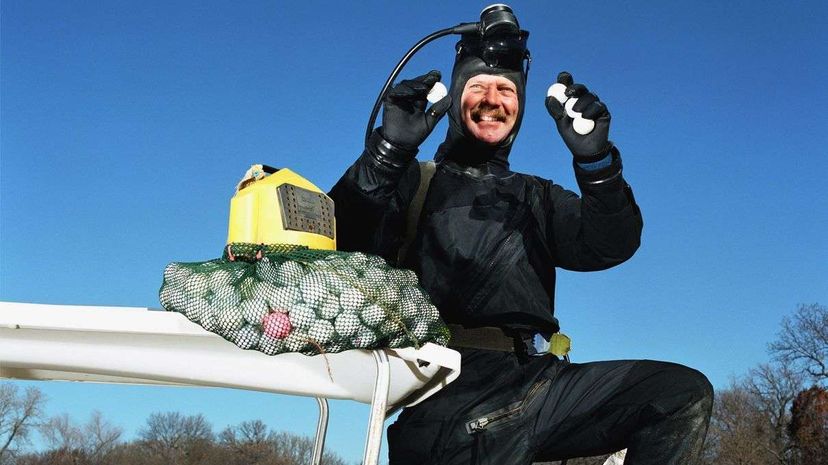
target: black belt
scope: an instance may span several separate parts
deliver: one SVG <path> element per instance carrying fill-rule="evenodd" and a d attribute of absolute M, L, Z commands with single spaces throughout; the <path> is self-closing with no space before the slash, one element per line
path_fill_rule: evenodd
<path fill-rule="evenodd" d="M 496 327 L 488 327 L 466 328 L 460 325 L 452 324 L 448 324 L 451 335 L 448 345 L 450 347 L 467 348 L 489 350 L 516 353 L 526 353 L 526 336 L 518 331 L 511 331 Z"/>

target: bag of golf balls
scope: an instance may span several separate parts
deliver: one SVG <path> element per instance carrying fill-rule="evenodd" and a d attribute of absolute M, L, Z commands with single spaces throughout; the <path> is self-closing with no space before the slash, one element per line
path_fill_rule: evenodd
<path fill-rule="evenodd" d="M 339 352 L 351 349 L 418 347 L 427 341 L 446 346 L 449 333 L 437 310 L 419 284 L 414 271 L 391 267 L 380 257 L 367 254 L 311 249 L 294 246 L 249 246 L 232 244 L 221 259 L 192 263 L 171 263 L 165 268 L 163 283 L 159 293 L 161 305 L 167 310 L 181 313 L 207 330 L 218 334 L 243 349 L 254 349 L 270 355 L 288 352 L 298 352 L 308 355 Z"/>

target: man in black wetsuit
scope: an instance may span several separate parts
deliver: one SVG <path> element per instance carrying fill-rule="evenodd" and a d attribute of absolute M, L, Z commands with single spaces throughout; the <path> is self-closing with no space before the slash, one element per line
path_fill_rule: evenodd
<path fill-rule="evenodd" d="M 537 353 L 531 342 L 538 333 L 547 337 L 559 329 L 553 314 L 555 267 L 581 271 L 605 270 L 630 258 L 638 247 L 642 226 L 641 213 L 622 174 L 620 152 L 608 138 L 610 114 L 597 96 L 564 72 L 558 76 L 567 97 L 579 99 L 572 110 L 595 124 L 587 135 L 575 131 L 573 118 L 556 97 L 547 97 L 546 106 L 574 159 L 573 165 L 581 197 L 543 178 L 509 171 L 508 156 L 525 111 L 526 32 L 518 38 L 492 46 L 469 34 L 460 40 L 448 96 L 427 109 L 426 94 L 441 77 L 437 71 L 397 84 L 385 97 L 382 125 L 373 132 L 364 151 L 329 193 L 335 201 L 339 248 L 377 254 L 414 270 L 452 331 L 450 346 L 462 353 L 462 372 L 457 380 L 421 404 L 404 410 L 388 431 L 390 464 L 518 464 L 604 454 L 627 448 L 626 464 L 676 465 L 697 463 L 708 424 L 713 390 L 703 374 L 678 364 L 649 361 L 616 361 L 570 364 L 548 353 Z M 436 170 L 428 188 L 413 241 L 404 256 L 399 256 L 408 211 L 419 185 L 421 169 L 414 155 L 444 113 L 449 113 L 449 133 L 435 156 Z"/>

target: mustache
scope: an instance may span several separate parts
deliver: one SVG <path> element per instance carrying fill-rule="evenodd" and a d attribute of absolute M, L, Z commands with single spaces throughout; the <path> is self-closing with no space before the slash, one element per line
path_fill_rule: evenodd
<path fill-rule="evenodd" d="M 506 115 L 504 111 L 499 107 L 493 106 L 483 103 L 482 103 L 477 106 L 471 110 L 470 114 L 471 118 L 475 121 L 480 121 L 483 116 L 487 116 L 491 117 L 500 122 L 506 122 Z"/>

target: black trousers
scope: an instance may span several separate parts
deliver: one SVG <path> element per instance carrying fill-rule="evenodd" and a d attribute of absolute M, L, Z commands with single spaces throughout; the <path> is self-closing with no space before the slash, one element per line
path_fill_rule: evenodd
<path fill-rule="evenodd" d="M 570 364 L 551 356 L 527 357 L 504 352 L 460 348 L 463 369 L 457 380 L 421 404 L 404 410 L 388 431 L 390 465 L 417 464 L 524 464 L 606 454 L 627 448 L 625 465 L 687 465 L 697 463 L 708 426 L 712 406 L 713 390 L 706 377 L 697 371 L 678 364 L 652 361 L 616 361 Z"/>

